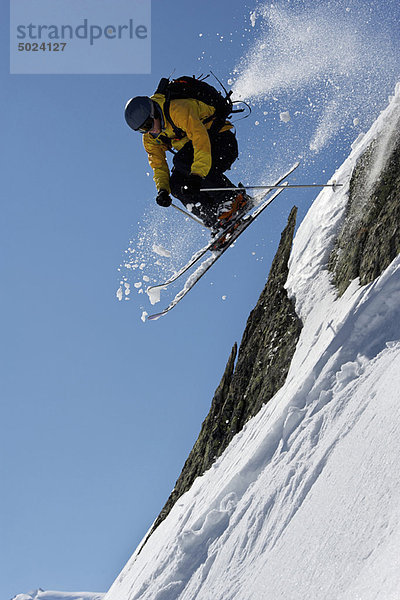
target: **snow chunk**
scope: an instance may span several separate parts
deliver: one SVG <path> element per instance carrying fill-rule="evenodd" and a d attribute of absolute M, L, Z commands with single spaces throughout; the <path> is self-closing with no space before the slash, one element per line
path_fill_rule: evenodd
<path fill-rule="evenodd" d="M 148 314 L 146 311 L 143 311 L 141 317 L 141 319 L 144 323 L 146 320 L 146 316 L 147 318 Z"/>
<path fill-rule="evenodd" d="M 360 133 L 359 135 L 354 141 L 351 145 L 351 149 L 353 150 L 357 149 L 356 148 L 363 139 L 365 136 L 365 134 L 364 133 Z"/>
<path fill-rule="evenodd" d="M 158 255 L 163 257 L 170 258 L 171 256 L 171 252 L 162 246 L 158 244 L 153 244 L 152 248 L 154 253 L 158 254 Z"/>
<path fill-rule="evenodd" d="M 122 286 L 120 286 L 117 291 L 116 294 L 116 296 L 120 302 L 123 298 L 123 290 Z"/>
<path fill-rule="evenodd" d="M 146 292 L 149 298 L 151 304 L 153 305 L 159 302 L 160 302 L 160 295 L 162 290 L 166 289 L 166 287 L 160 286 L 156 286 L 147 289 Z"/>
<path fill-rule="evenodd" d="M 280 120 L 285 123 L 289 122 L 290 120 L 290 115 L 289 111 L 285 111 L 280 113 Z"/>

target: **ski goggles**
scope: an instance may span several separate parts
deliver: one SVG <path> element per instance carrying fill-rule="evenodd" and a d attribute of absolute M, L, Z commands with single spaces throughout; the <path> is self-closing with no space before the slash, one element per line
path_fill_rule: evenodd
<path fill-rule="evenodd" d="M 142 125 L 138 128 L 138 131 L 142 133 L 146 133 L 150 131 L 154 126 L 154 119 L 155 115 L 154 110 L 154 105 L 152 101 L 151 106 L 151 110 L 150 114 L 146 119 Z"/>
<path fill-rule="evenodd" d="M 138 129 L 138 131 L 142 133 L 146 133 L 150 131 L 153 127 L 154 125 L 154 118 L 151 116 L 149 116 L 145 121 Z"/>

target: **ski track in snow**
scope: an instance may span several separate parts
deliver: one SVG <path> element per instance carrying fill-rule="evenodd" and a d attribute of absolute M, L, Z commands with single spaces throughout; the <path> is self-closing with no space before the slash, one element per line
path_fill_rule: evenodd
<path fill-rule="evenodd" d="M 287 288 L 304 323 L 285 385 L 233 440 L 225 452 L 176 504 L 167 519 L 157 528 L 139 554 L 135 553 L 106 596 L 106 600 L 244 600 L 289 598 L 295 600 L 330 598 L 349 600 L 398 599 L 400 564 L 397 544 L 400 540 L 400 487 L 397 474 L 400 457 L 400 439 L 398 432 L 400 417 L 400 256 L 395 259 L 377 280 L 361 288 L 355 279 L 341 298 L 337 298 L 325 264 L 344 216 L 348 192 L 346 184 L 340 191 L 324 190 L 318 197 L 297 232 L 292 251 Z M 337 182 L 348 182 L 357 159 L 373 139 L 396 125 L 400 109 L 400 85 L 393 100 L 368 133 L 354 145 L 352 153 L 335 175 Z"/>
<path fill-rule="evenodd" d="M 376 364 L 380 378 L 384 372 L 379 363 L 398 374 L 400 365 L 400 343 L 396 342 L 369 364 L 362 356 L 345 363 L 339 351 L 333 356 L 333 361 L 318 365 L 322 374 L 313 373 L 314 382 L 303 387 L 274 421 L 274 415 L 281 400 L 285 399 L 288 390 L 282 389 L 273 402 L 231 443 L 230 453 L 238 464 L 225 464 L 230 457 L 220 459 L 205 476 L 197 480 L 185 499 L 181 499 L 171 515 L 172 528 L 165 522 L 152 537 L 142 551 L 146 567 L 157 565 L 150 577 L 145 577 L 141 586 L 135 593 L 126 592 L 129 600 L 150 599 L 163 600 L 205 598 L 255 598 L 254 591 L 247 597 L 244 590 L 249 566 L 246 559 L 252 555 L 260 562 L 266 553 L 270 554 L 305 502 L 325 468 L 329 458 L 342 441 L 356 426 L 365 411 L 376 398 L 373 388 Z M 208 578 L 216 589 L 210 597 L 200 592 Z M 373 338 L 376 330 L 373 323 L 363 331 L 365 336 Z M 140 572 L 133 575 L 133 591 Z M 217 572 L 212 573 L 213 564 L 218 558 Z M 358 403 L 351 401 L 356 392 Z M 393 386 L 393 373 L 388 382 Z M 183 509 L 191 506 L 186 516 Z M 397 295 L 400 290 L 400 282 L 398 278 Z M 240 565 L 247 571 L 242 573 Z M 207 491 L 204 499 L 204 487 Z"/>

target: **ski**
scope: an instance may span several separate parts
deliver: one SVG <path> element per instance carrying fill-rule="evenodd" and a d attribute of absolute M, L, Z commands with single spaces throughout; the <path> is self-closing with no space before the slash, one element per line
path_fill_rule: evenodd
<path fill-rule="evenodd" d="M 211 256 L 204 260 L 192 275 L 187 280 L 183 288 L 163 311 L 148 316 L 146 320 L 156 320 L 169 312 L 178 304 L 215 263 L 232 245 L 238 238 L 249 226 L 285 188 L 286 186 L 277 190 L 273 195 L 262 202 L 251 215 L 242 216 L 242 221 L 232 233 L 229 239 L 221 249 L 213 252 Z"/>
<path fill-rule="evenodd" d="M 182 268 L 172 275 L 169 279 L 162 283 L 157 284 L 153 286 L 149 286 L 147 290 L 148 295 L 157 294 L 157 290 L 160 291 L 173 283 L 192 267 L 210 250 L 212 250 L 213 246 L 217 246 L 219 241 L 225 236 L 229 235 L 235 228 L 237 220 L 234 220 L 220 235 L 213 239 L 205 246 L 196 252 Z M 280 184 L 301 164 L 297 162 L 292 165 L 290 169 L 275 182 L 271 188 L 267 190 L 261 202 L 262 204 L 265 200 L 265 197 L 275 188 L 273 187 Z M 238 220 L 243 219 L 244 215 L 248 213 L 256 207 L 260 205 L 252 201 L 244 214 L 242 214 Z"/>

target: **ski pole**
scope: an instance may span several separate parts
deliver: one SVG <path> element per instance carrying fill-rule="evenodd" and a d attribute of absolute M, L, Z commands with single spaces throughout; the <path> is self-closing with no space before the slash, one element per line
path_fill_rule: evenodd
<path fill-rule="evenodd" d="M 207 229 L 207 228 L 200 219 L 197 219 L 197 218 L 173 203 L 171 203 L 171 206 L 175 208 L 177 210 L 185 215 L 185 216 L 190 218 L 197 223 L 203 227 Z"/>
<path fill-rule="evenodd" d="M 344 186 L 342 184 L 332 183 L 334 184 L 294 184 L 266 185 L 258 186 L 250 185 L 244 185 L 240 187 L 214 188 L 204 188 L 200 189 L 201 192 L 205 192 L 228 191 L 242 191 L 248 189 L 259 189 L 261 190 L 266 189 L 291 188 L 302 188 L 325 187 L 332 187 L 334 191 L 338 187 Z"/>

